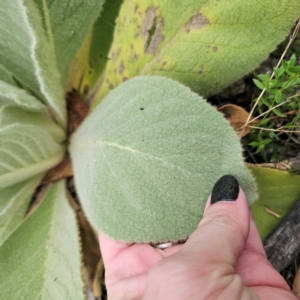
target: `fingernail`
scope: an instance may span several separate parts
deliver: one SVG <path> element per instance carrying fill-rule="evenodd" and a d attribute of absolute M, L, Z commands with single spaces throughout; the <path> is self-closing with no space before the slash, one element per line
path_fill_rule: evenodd
<path fill-rule="evenodd" d="M 224 175 L 217 181 L 213 188 L 211 198 L 211 204 L 218 203 L 216 202 L 223 201 L 234 201 L 237 199 L 239 192 L 239 184 L 237 180 L 234 176 L 230 175 Z"/>

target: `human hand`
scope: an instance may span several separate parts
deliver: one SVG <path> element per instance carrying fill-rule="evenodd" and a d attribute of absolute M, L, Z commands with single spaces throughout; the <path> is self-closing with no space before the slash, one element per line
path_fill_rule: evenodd
<path fill-rule="evenodd" d="M 185 244 L 173 246 L 164 250 L 158 249 L 146 244 L 131 244 L 115 241 L 101 233 L 99 234 L 100 244 L 106 272 L 105 276 L 109 300 L 164 299 L 183 299 L 246 300 L 250 299 L 273 300 L 296 300 L 285 281 L 267 260 L 257 229 L 251 215 L 244 192 L 238 185 L 234 186 L 234 182 L 228 176 L 220 178 L 213 191 L 213 205 L 209 197 L 204 212 L 204 216 L 195 232 L 189 238 Z M 239 195 L 233 196 L 235 189 Z"/>

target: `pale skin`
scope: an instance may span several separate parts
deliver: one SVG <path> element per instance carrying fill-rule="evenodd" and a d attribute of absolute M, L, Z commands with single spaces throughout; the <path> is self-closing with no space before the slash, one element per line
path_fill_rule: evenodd
<path fill-rule="evenodd" d="M 109 300 L 167 299 L 178 300 L 186 299 L 193 300 L 258 300 L 297 300 L 280 274 L 271 266 L 266 257 L 257 229 L 250 212 L 244 192 L 240 187 L 239 197 L 233 202 L 222 201 L 211 205 L 209 198 L 205 208 L 204 217 L 193 234 L 189 238 L 185 244 L 173 246 L 164 250 L 157 249 L 147 244 L 130 244 L 116 241 L 99 232 L 100 245 L 106 270 L 106 283 Z"/>

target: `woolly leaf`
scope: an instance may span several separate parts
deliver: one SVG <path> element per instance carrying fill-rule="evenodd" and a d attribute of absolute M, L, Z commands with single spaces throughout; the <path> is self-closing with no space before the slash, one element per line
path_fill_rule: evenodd
<path fill-rule="evenodd" d="M 80 299 L 84 299 L 82 291 L 83 287 L 80 271 L 80 260 L 78 232 L 75 216 L 73 211 L 69 205 L 65 193 L 64 181 L 61 182 L 54 184 L 50 187 L 43 201 L 39 207 L 4 243 L 0 248 L 0 286 L 2 299 L 22 299 L 26 300 L 39 299 L 62 299 L 67 300 Z"/>
<path fill-rule="evenodd" d="M 177 82 L 161 77 L 138 77 L 125 83 L 107 96 L 104 100 L 83 123 L 72 139 L 70 149 L 75 175 L 76 187 L 85 212 L 94 226 L 117 240 L 141 242 L 175 240 L 188 237 L 197 226 L 201 218 L 205 203 L 216 181 L 224 174 L 231 174 L 237 177 L 251 203 L 256 197 L 255 187 L 248 169 L 244 166 L 239 139 L 222 115 L 197 95 Z"/>
<path fill-rule="evenodd" d="M 18 123 L 19 124 L 28 124 L 37 126 L 46 130 L 52 135 L 55 140 L 59 143 L 63 142 L 65 139 L 65 132 L 58 124 L 54 122 L 48 111 L 46 106 L 39 101 L 34 97 L 30 95 L 25 91 L 4 82 L 0 80 L 0 128 L 3 128 L 9 125 Z"/>
<path fill-rule="evenodd" d="M 30 109 L 35 110 L 40 110 L 45 108 L 45 106 L 39 101 L 34 97 L 27 93 L 26 91 L 6 83 L 6 82 L 0 80 L 0 107 L 2 107 L 6 105 L 17 105 L 21 107 Z"/>
<path fill-rule="evenodd" d="M 75 56 L 87 34 L 90 28 L 100 14 L 104 0 L 91 1 L 65 0 L 64 1 L 58 0 L 46 0 L 49 12 L 50 21 L 53 35 L 58 65 L 62 78 L 63 86 L 65 86 L 71 64 Z"/>
<path fill-rule="evenodd" d="M 129 78 L 139 75 L 161 75 L 180 81 L 205 97 L 218 92 L 259 65 L 269 54 L 289 33 L 299 15 L 300 7 L 300 0 L 271 0 L 263 1 L 255 0 L 246 3 L 239 0 L 221 0 L 217 1 L 205 0 L 170 1 L 162 0 L 147 0 L 143 1 L 133 0 L 125 0 L 122 6 L 115 31 L 113 44 L 109 56 L 105 77 L 98 98 L 98 102 L 111 90 Z"/>
<path fill-rule="evenodd" d="M 0 189 L 0 246 L 10 235 L 24 220 L 28 205 L 31 200 L 37 186 L 40 181 L 44 175 L 43 173 L 24 182 L 22 182 L 4 189 Z"/>
<path fill-rule="evenodd" d="M 21 182 L 31 177 L 43 172 L 56 165 L 63 159 L 65 150 L 64 147 L 55 142 L 51 135 L 46 131 L 37 127 L 37 126 L 22 124 L 14 124 L 1 129 L 0 130 L 0 189 L 11 186 L 16 183 Z"/>
<path fill-rule="evenodd" d="M 46 5 L 42 5 L 42 1 L 24 0 L 13 1 L 5 0 L 1 4 L 1 19 L 0 34 L 5 43 L 0 43 L 0 61 L 2 66 L 11 72 L 11 73 L 21 84 L 35 92 L 41 100 L 45 101 L 51 108 L 59 123 L 62 127 L 66 127 L 66 111 L 64 101 L 64 91 L 61 84 L 61 80 L 57 65 L 56 57 L 52 33 L 49 21 L 49 13 Z"/>
<path fill-rule="evenodd" d="M 273 231 L 280 221 L 290 210 L 293 206 L 300 198 L 300 176 L 291 174 L 285 171 L 259 167 L 250 167 L 251 170 L 255 178 L 258 187 L 259 199 L 251 206 L 254 218 L 262 239 L 264 239 Z"/>

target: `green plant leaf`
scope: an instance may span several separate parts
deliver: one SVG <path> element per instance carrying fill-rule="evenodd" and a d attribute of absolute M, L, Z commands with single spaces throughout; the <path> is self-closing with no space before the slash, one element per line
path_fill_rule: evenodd
<path fill-rule="evenodd" d="M 14 124 L 0 129 L 0 189 L 11 186 L 43 172 L 56 165 L 62 160 L 65 154 L 65 148 L 55 142 L 52 136 L 48 132 L 33 125 L 19 124 Z"/>
<path fill-rule="evenodd" d="M 0 44 L 0 61 L 2 66 L 11 72 L 14 77 L 23 85 L 36 93 L 40 99 L 46 102 L 50 106 L 60 125 L 66 129 L 66 111 L 64 99 L 64 91 L 62 86 L 55 53 L 53 37 L 49 21 L 49 12 L 44 2 L 31 0 L 20 0 L 16 1 L 4 0 L 1 6 L 1 19 L 5 22 L 1 22 L 0 35 L 5 42 Z"/>
<path fill-rule="evenodd" d="M 0 286 L 2 299 L 22 299 L 26 300 L 39 299 L 65 299 L 63 300 L 83 299 L 83 285 L 81 280 L 80 267 L 80 260 L 78 232 L 75 216 L 73 211 L 69 205 L 65 193 L 64 180 L 51 186 L 39 208 L 8 238 L 0 248 Z"/>
<path fill-rule="evenodd" d="M 70 0 L 46 0 L 49 12 L 49 16 L 53 35 L 58 65 L 62 78 L 63 87 L 65 86 L 69 72 L 70 66 L 75 56 L 92 25 L 100 14 L 104 0 L 90 0 L 86 1 Z M 42 3 L 43 2 L 34 0 L 38 3 Z"/>
<path fill-rule="evenodd" d="M 50 116 L 46 106 L 44 105 L 34 97 L 30 95 L 25 91 L 4 82 L 0 80 L 0 128 L 3 128 L 9 125 L 14 124 L 25 124 L 34 125 L 46 130 L 52 135 L 56 142 L 61 143 L 65 141 L 66 135 L 65 131 L 56 123 L 54 121 L 51 116 Z"/>
<path fill-rule="evenodd" d="M 109 95 L 87 118 L 72 138 L 70 150 L 74 168 L 76 188 L 85 212 L 92 224 L 97 228 L 117 240 L 141 242 L 175 240 L 188 237 L 197 226 L 202 216 L 204 205 L 216 181 L 224 174 L 231 174 L 237 177 L 241 185 L 245 190 L 251 203 L 256 197 L 255 187 L 248 169 L 244 166 L 239 139 L 228 123 L 219 112 L 187 88 L 176 82 L 162 77 L 138 77 L 123 84 Z"/>
<path fill-rule="evenodd" d="M 0 64 L 0 81 L 2 80 L 12 85 L 15 85 L 15 82 L 11 73 L 8 71 Z"/>
<path fill-rule="evenodd" d="M 4 244 L 3 243 L 18 226 L 23 222 L 25 218 L 25 214 L 28 208 L 28 205 L 30 202 L 37 186 L 44 175 L 43 173 L 24 182 L 22 182 L 4 189 L 0 189 L 0 245 Z"/>
<path fill-rule="evenodd" d="M 65 141 L 65 133 L 60 126 L 53 122 L 51 118 L 45 108 L 41 111 L 34 111 L 23 109 L 17 106 L 13 106 L 9 105 L 4 107 L 0 109 L 0 128 L 6 127 L 12 124 L 24 124 L 33 125 L 39 128 L 46 130 L 53 137 L 56 142 L 60 144 Z"/>
<path fill-rule="evenodd" d="M 175 79 L 192 88 L 192 90 L 206 97 L 216 93 L 258 66 L 281 41 L 287 36 L 299 15 L 300 5 L 299 0 L 270 0 L 262 2 L 258 0 L 252 1 L 246 4 L 241 0 L 221 0 L 217 1 L 201 0 L 173 1 L 159 0 L 151 1 L 126 0 L 122 6 L 115 31 L 113 44 L 109 56 L 105 77 L 96 104 L 112 89 L 128 79 L 138 75 L 159 75 Z"/>
<path fill-rule="evenodd" d="M 88 61 L 89 61 L 88 66 L 85 71 L 83 79 L 82 88 L 82 92 L 88 88 L 93 87 L 103 72 L 105 68 L 106 64 L 108 60 L 108 55 L 113 39 L 113 34 L 115 27 L 120 8 L 124 0 L 117 0 L 113 1 L 106 1 L 103 7 L 103 11 L 100 17 L 96 21 L 93 27 L 92 37 L 91 42 Z"/>
<path fill-rule="evenodd" d="M 259 199 L 251 206 L 255 222 L 263 240 L 273 231 L 283 217 L 290 211 L 292 207 L 300 198 L 300 176 L 288 173 L 287 171 L 283 171 L 260 167 L 249 167 L 256 180 L 259 195 Z M 271 211 L 267 213 L 266 209 Z M 274 212 L 275 214 L 269 213 Z"/>
<path fill-rule="evenodd" d="M 37 110 L 41 110 L 45 108 L 45 107 L 41 102 L 31 95 L 29 94 L 24 90 L 19 88 L 0 80 L 0 107 L 2 107 L 6 105 L 17 105 L 24 108 L 32 109 Z"/>

